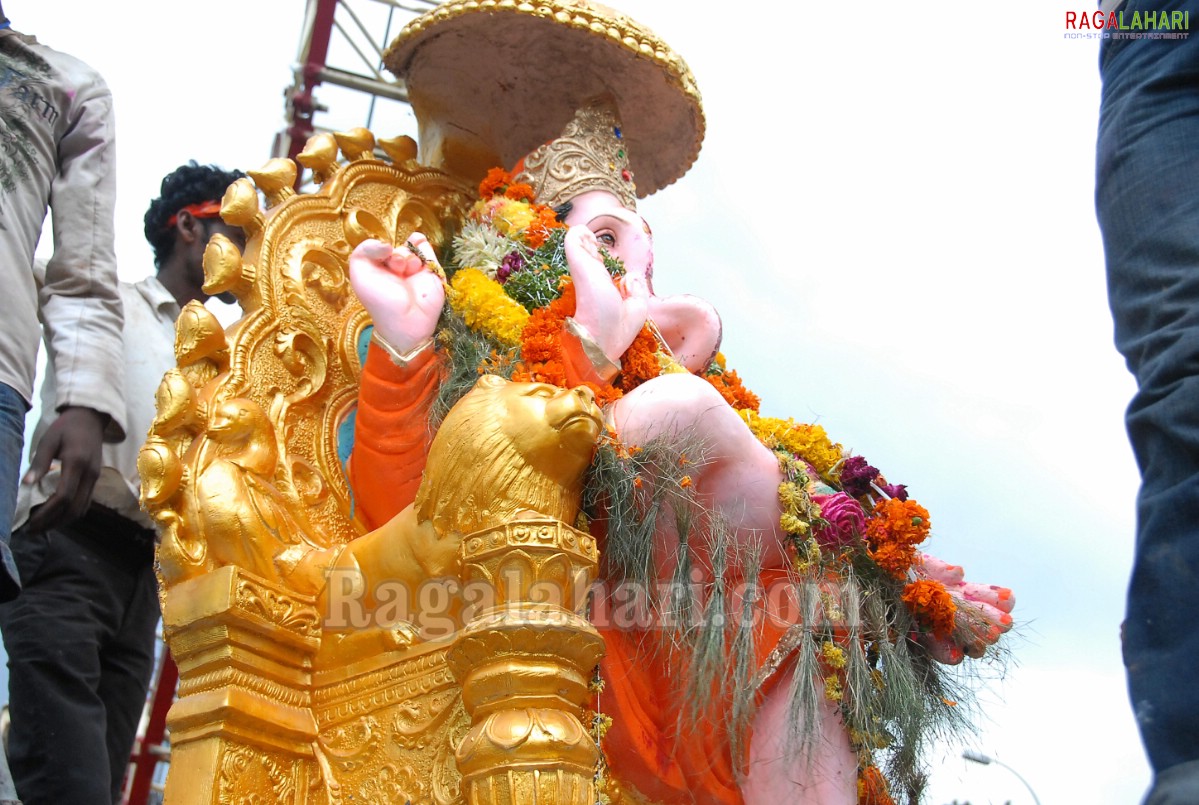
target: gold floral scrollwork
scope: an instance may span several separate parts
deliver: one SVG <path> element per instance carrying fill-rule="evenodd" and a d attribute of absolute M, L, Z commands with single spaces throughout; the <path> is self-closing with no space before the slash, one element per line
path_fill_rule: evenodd
<path fill-rule="evenodd" d="M 324 387 L 327 376 L 329 345 L 326 339 L 318 333 L 298 328 L 277 331 L 274 342 L 274 349 L 282 365 L 299 380 L 296 390 L 286 396 L 287 405 L 294 405 L 315 395 Z"/>
<path fill-rule="evenodd" d="M 348 279 L 341 267 L 346 261 L 346 254 L 338 255 L 324 249 L 310 251 L 303 256 L 301 263 L 301 276 L 305 284 L 316 289 L 321 298 L 336 310 L 341 310 L 349 299 L 350 291 Z"/>
<path fill-rule="evenodd" d="M 399 746 L 407 748 L 423 748 L 429 739 L 436 735 L 435 730 L 449 715 L 460 698 L 460 693 L 456 688 L 430 694 L 418 700 L 407 703 L 398 708 L 391 724 L 392 740 Z"/>
<path fill-rule="evenodd" d="M 234 745 L 227 750 L 222 761 L 218 797 L 217 801 L 222 804 L 237 805 L 259 802 L 264 803 L 297 803 L 298 784 L 297 773 L 292 764 L 275 757 L 240 746 Z"/>
<path fill-rule="evenodd" d="M 267 622 L 297 633 L 305 637 L 316 638 L 320 635 L 320 616 L 311 606 L 296 598 L 276 592 L 267 587 L 254 583 L 247 579 L 240 579 L 236 588 L 235 600 L 238 608 Z"/>
<path fill-rule="evenodd" d="M 389 241 L 391 237 L 380 219 L 365 210 L 355 209 L 347 211 L 344 222 L 344 229 L 346 238 L 351 247 L 356 247 L 364 241 L 370 239 Z"/>

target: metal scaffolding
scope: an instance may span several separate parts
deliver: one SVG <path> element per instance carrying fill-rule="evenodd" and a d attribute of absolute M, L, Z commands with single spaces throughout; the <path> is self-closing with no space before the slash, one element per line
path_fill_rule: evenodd
<path fill-rule="evenodd" d="M 408 21 L 436 6 L 429 0 L 308 0 L 297 60 L 293 68 L 294 82 L 285 92 L 287 127 L 276 135 L 272 155 L 295 157 L 313 133 L 362 126 L 375 129 L 388 136 L 415 132 L 404 84 L 389 76 L 382 67 L 382 55 L 390 41 Z"/>

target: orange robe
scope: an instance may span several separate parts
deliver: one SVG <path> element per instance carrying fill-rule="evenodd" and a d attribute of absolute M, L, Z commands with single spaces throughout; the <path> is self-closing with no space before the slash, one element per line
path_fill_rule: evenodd
<path fill-rule="evenodd" d="M 743 805 L 730 747 L 719 724 L 703 723 L 680 733 L 680 697 L 669 694 L 677 689 L 679 673 L 652 649 L 659 634 L 598 625 L 607 650 L 600 669 L 607 684 L 596 705 L 613 720 L 604 744 L 613 777 L 654 803 L 665 805 Z M 437 391 L 441 368 L 433 350 L 425 350 L 405 367 L 398 367 L 384 351 L 372 343 L 363 371 L 349 476 L 360 518 L 373 530 L 414 501 L 431 439 L 428 414 Z M 786 627 L 766 619 L 756 641 L 758 666 L 763 667 Z"/>

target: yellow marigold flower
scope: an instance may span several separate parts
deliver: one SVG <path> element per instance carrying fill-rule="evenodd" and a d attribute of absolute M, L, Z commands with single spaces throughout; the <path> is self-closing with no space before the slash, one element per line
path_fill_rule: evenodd
<path fill-rule="evenodd" d="M 820 547 L 815 540 L 809 539 L 804 546 L 806 550 L 808 560 L 813 563 L 818 563 L 821 559 L 822 556 Z"/>
<path fill-rule="evenodd" d="M 838 602 L 828 592 L 821 592 L 820 596 L 822 607 L 827 618 L 832 621 L 837 622 L 845 620 L 845 615 Z"/>
<path fill-rule="evenodd" d="M 835 675 L 829 675 L 825 680 L 825 695 L 829 700 L 837 702 L 841 701 L 844 694 L 840 679 Z"/>
<path fill-rule="evenodd" d="M 596 713 L 591 721 L 593 733 L 598 740 L 602 740 L 612 725 L 612 718 L 606 714 L 600 713 Z"/>
<path fill-rule="evenodd" d="M 451 283 L 451 292 L 448 296 L 452 309 L 461 315 L 468 327 L 491 337 L 506 346 L 518 346 L 529 314 L 524 307 L 509 297 L 498 282 L 487 277 L 482 271 L 472 268 L 457 271 Z"/>
<path fill-rule="evenodd" d="M 535 212 L 527 202 L 508 199 L 505 199 L 494 212 L 493 222 L 497 230 L 503 234 L 512 237 L 517 236 L 525 230 L 536 218 Z"/>
<path fill-rule="evenodd" d="M 844 457 L 842 446 L 831 442 L 820 425 L 797 424 L 793 419 L 781 419 L 761 416 L 750 410 L 737 411 L 758 439 L 769 446 L 775 444 L 801 457 L 810 464 L 823 476 Z"/>
<path fill-rule="evenodd" d="M 828 666 L 835 669 L 841 669 L 845 667 L 847 663 L 845 651 L 831 641 L 825 640 L 821 646 L 821 654 L 823 659 Z"/>
<path fill-rule="evenodd" d="M 803 534 L 807 533 L 809 525 L 790 512 L 784 512 L 780 518 L 780 524 L 784 532 L 791 534 Z"/>
<path fill-rule="evenodd" d="M 804 502 L 804 497 L 802 492 L 798 485 L 792 482 L 788 481 L 779 485 L 778 491 L 780 501 L 785 508 L 794 511 L 795 508 Z"/>

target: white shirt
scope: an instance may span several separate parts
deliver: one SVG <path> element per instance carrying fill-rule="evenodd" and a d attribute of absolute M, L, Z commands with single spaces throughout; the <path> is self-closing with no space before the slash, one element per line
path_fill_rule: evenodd
<path fill-rule="evenodd" d="M 123 442 L 103 445 L 102 457 L 103 465 L 93 496 L 94 501 L 147 528 L 153 528 L 153 521 L 140 508 L 137 457 L 156 414 L 155 393 L 164 374 L 176 365 L 174 350 L 174 327 L 181 308 L 156 277 L 150 276 L 134 284 L 120 282 L 120 296 L 124 309 L 124 380 L 121 392 L 127 416 L 128 438 Z M 13 528 L 26 521 L 31 508 L 44 502 L 57 486 L 58 472 L 55 468 L 35 486 L 21 485 Z M 48 371 L 41 391 L 42 415 L 34 432 L 31 455 L 42 435 L 57 416 L 53 402 L 57 397 L 54 371 Z"/>
<path fill-rule="evenodd" d="M 0 30 L 0 282 L 0 380 L 31 401 L 39 340 L 43 339 L 40 316 L 50 353 L 57 357 L 57 396 L 48 407 L 85 406 L 112 416 L 107 438 L 120 438 L 125 420 L 119 397 L 121 315 L 113 237 L 115 194 L 115 142 L 111 95 L 102 78 L 86 64 L 12 30 Z M 35 276 L 33 256 L 49 207 L 53 216 L 54 251 L 43 277 Z"/>

